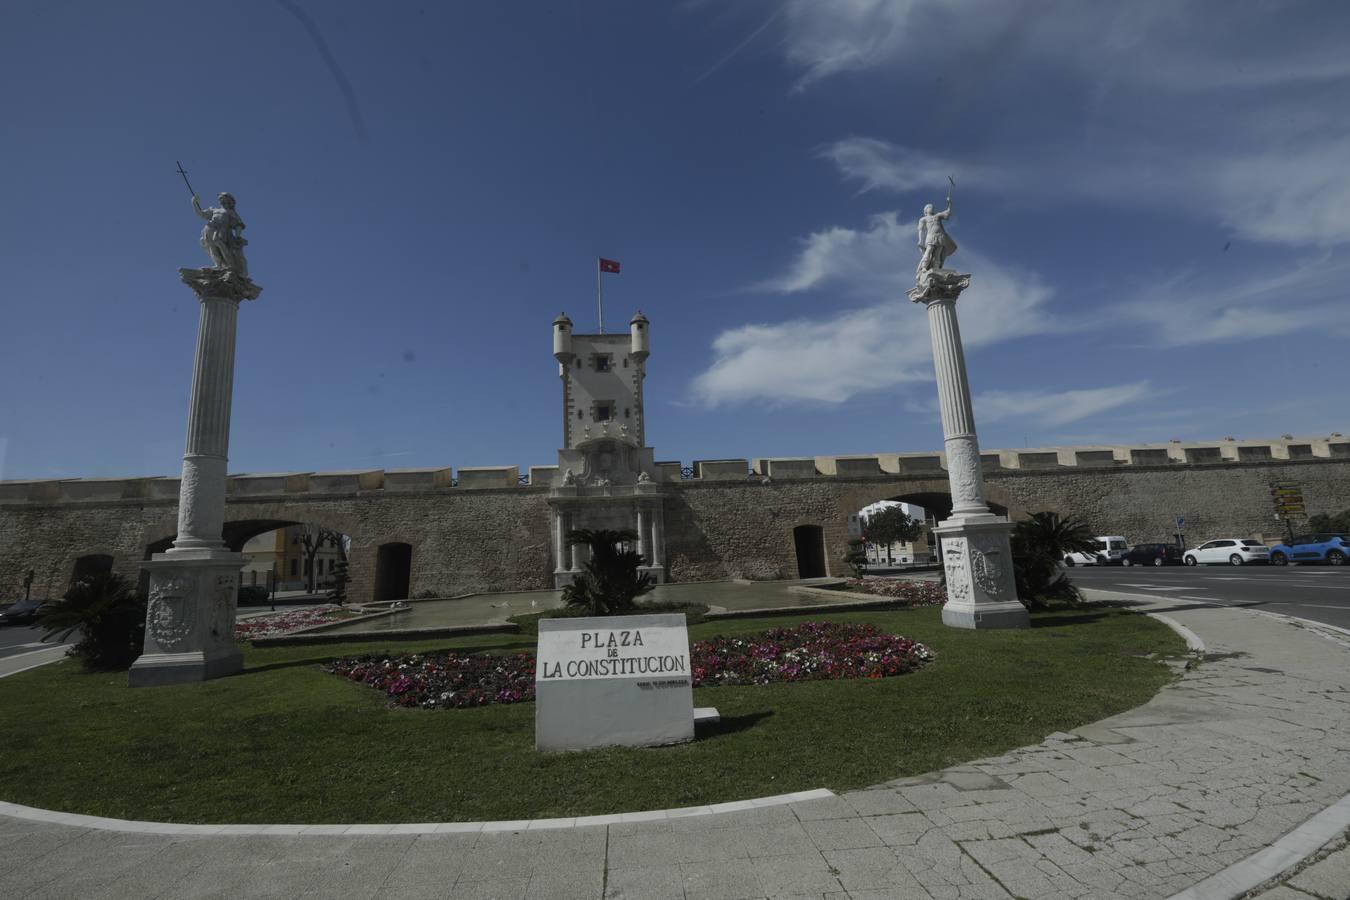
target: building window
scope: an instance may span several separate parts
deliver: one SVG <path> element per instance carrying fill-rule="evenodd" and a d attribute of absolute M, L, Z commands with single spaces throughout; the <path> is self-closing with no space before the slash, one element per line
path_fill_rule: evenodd
<path fill-rule="evenodd" d="M 593 367 L 596 372 L 607 372 L 611 370 L 612 359 L 610 355 L 597 354 L 592 357 Z"/>
<path fill-rule="evenodd" d="M 595 421 L 609 421 L 612 417 L 612 407 L 607 403 L 597 403 L 595 409 Z"/>
<path fill-rule="evenodd" d="M 577 417 L 578 419 L 582 419 L 584 418 L 584 414 L 583 410 L 579 409 L 577 411 Z"/>
<path fill-rule="evenodd" d="M 625 407 L 625 412 L 624 414 L 625 418 L 630 418 L 631 416 L 630 408 Z"/>
<path fill-rule="evenodd" d="M 295 577 L 298 573 L 298 560 L 292 559 L 290 562 L 290 576 Z"/>
<path fill-rule="evenodd" d="M 576 367 L 580 368 L 582 365 L 582 361 L 580 358 L 576 359 Z"/>

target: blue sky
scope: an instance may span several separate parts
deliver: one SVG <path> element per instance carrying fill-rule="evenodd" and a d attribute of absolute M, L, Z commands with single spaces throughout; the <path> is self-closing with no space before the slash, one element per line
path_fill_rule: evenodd
<path fill-rule="evenodd" d="M 5 200 L 0 205 L 2 348 L 0 355 L 0 479 L 176 473 L 181 455 L 198 308 L 175 269 L 206 264 L 186 191 L 173 166 L 181 158 L 203 200 L 231 190 L 248 225 L 250 270 L 265 292 L 240 312 L 230 470 L 246 472 L 553 463 L 562 430 L 548 324 L 561 308 L 585 331 L 594 327 L 594 257 L 620 259 L 624 273 L 605 277 L 610 330 L 640 308 L 652 319 L 647 435 L 660 460 L 929 450 L 941 447 L 924 312 L 903 297 L 915 267 L 914 217 L 957 179 L 954 266 L 975 275 L 959 309 L 985 448 L 1350 432 L 1346 403 L 1350 218 L 1350 56 L 1344 52 L 1350 8 L 1341 3 L 967 3 L 908 0 L 555 4 L 266 2 L 93 4 L 43 0 L 0 9 Z"/>

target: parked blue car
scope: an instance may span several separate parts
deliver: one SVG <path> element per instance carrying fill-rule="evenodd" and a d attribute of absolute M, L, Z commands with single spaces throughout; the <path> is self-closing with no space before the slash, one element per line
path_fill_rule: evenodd
<path fill-rule="evenodd" d="M 1326 563 L 1330 565 L 1343 565 L 1350 557 L 1350 535 L 1340 534 L 1308 534 L 1292 538 L 1289 542 L 1276 545 L 1271 549 L 1270 562 L 1274 565 L 1286 565 L 1292 563 Z"/>

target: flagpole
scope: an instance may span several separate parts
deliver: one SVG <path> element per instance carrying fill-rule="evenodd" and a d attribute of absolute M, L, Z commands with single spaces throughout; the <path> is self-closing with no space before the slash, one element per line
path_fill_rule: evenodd
<path fill-rule="evenodd" d="M 599 328 L 599 333 L 604 335 L 603 320 L 603 291 L 602 286 L 603 282 L 600 258 L 597 256 L 596 268 L 597 274 L 597 301 Z"/>

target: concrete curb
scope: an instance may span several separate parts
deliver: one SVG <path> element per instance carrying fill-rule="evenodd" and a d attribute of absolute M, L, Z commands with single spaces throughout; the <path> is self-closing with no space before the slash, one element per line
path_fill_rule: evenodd
<path fill-rule="evenodd" d="M 1207 651 L 1204 642 L 1192 631 L 1170 617 L 1157 613 L 1146 613 L 1147 616 L 1156 620 L 1169 627 L 1185 641 L 1189 650 L 1196 653 L 1203 654 Z"/>
<path fill-rule="evenodd" d="M 1268 848 L 1215 874 L 1193 886 L 1172 896 L 1169 900 L 1227 900 L 1238 897 L 1286 871 L 1316 852 L 1350 826 L 1350 794 L 1304 822 Z"/>
<path fill-rule="evenodd" d="M 445 823 L 383 824 L 270 824 L 248 825 L 220 824 L 182 824 L 125 820 L 53 811 L 0 801 L 0 815 L 29 821 L 115 832 L 179 835 L 353 835 L 426 834 L 535 831 L 655 821 L 730 813 L 836 797 L 833 791 L 822 788 L 781 795 L 692 807 L 601 815 L 525 820 Z"/>

